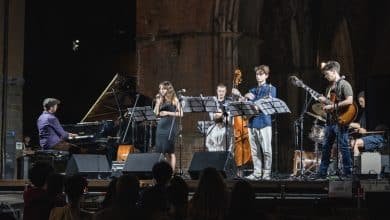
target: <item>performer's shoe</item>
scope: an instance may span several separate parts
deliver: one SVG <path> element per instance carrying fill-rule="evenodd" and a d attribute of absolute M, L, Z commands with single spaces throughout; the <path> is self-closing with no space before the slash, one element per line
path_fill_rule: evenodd
<path fill-rule="evenodd" d="M 269 175 L 263 175 L 262 179 L 265 180 L 271 180 L 271 176 Z"/>
<path fill-rule="evenodd" d="M 271 171 L 269 170 L 263 170 L 263 174 L 262 179 L 265 180 L 271 180 Z"/>
<path fill-rule="evenodd" d="M 261 175 L 257 175 L 253 173 L 245 177 L 245 179 L 253 181 L 257 181 L 262 179 Z"/>
<path fill-rule="evenodd" d="M 327 179 L 327 175 L 325 174 L 323 174 L 319 172 L 315 174 L 311 176 L 310 175 L 310 179 L 315 180 L 325 180 Z"/>

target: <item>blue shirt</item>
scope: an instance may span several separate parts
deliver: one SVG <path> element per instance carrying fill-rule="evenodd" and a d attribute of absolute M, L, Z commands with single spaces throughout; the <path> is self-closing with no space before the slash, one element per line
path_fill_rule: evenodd
<path fill-rule="evenodd" d="M 248 100 L 254 102 L 262 98 L 268 97 L 271 95 L 272 97 L 276 97 L 276 88 L 270 84 L 265 83 L 260 86 L 255 87 L 249 90 L 249 93 L 251 93 L 256 97 L 252 100 Z M 272 126 L 272 120 L 270 115 L 266 115 L 262 113 L 258 115 L 250 118 L 248 123 L 248 127 L 251 128 L 258 128 L 260 129 L 268 126 Z"/>
<path fill-rule="evenodd" d="M 56 116 L 50 112 L 44 111 L 40 116 L 37 121 L 37 125 L 39 133 L 39 138 L 40 146 L 44 149 L 49 149 L 58 144 L 61 140 L 68 139 L 69 135 L 69 133 L 65 131 L 64 130 Z"/>

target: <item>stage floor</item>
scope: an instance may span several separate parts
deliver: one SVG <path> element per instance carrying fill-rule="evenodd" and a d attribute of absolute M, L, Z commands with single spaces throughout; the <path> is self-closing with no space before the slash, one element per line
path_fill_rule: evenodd
<path fill-rule="evenodd" d="M 337 197 L 355 197 L 358 193 L 359 190 L 363 192 L 390 192 L 390 186 L 389 179 L 365 179 L 341 180 L 337 179 L 325 180 L 309 180 L 289 177 L 284 179 L 277 179 L 258 181 L 249 181 L 253 188 L 257 196 L 267 198 L 282 198 L 307 197 L 314 198 Z M 14 192 L 23 192 L 29 181 L 25 179 L 16 179 L 14 180 L 0 180 L 0 194 Z M 88 190 L 92 193 L 98 193 L 105 192 L 111 179 L 88 179 Z M 191 192 L 195 191 L 198 184 L 198 180 L 185 179 Z M 140 180 L 141 187 L 151 186 L 154 182 L 151 180 Z M 233 187 L 237 179 L 233 180 L 226 180 L 226 184 L 229 190 Z"/>

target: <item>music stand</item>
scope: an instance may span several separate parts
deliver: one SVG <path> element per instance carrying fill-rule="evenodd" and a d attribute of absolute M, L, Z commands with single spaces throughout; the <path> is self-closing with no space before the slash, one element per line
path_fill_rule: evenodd
<path fill-rule="evenodd" d="M 268 98 L 263 98 L 256 101 L 255 103 L 264 115 L 274 115 L 284 113 L 291 113 L 290 109 L 288 107 L 284 101 L 280 99 L 272 97 L 266 97 Z M 278 147 L 277 132 L 277 128 L 276 126 L 275 131 L 276 137 L 274 141 L 275 141 L 275 162 L 276 160 L 275 167 L 275 171 L 274 175 L 277 175 L 278 171 Z M 276 124 L 276 119 L 275 122 Z M 301 156 L 302 158 L 302 153 Z"/>
<path fill-rule="evenodd" d="M 214 96 L 200 97 L 190 97 L 186 96 L 188 97 L 183 97 L 184 104 L 183 105 L 183 112 L 217 112 L 218 110 L 218 104 L 216 99 Z"/>
<path fill-rule="evenodd" d="M 188 97 L 183 97 L 183 112 L 192 112 L 196 113 L 205 112 L 209 113 L 210 112 L 217 112 L 218 110 L 218 103 L 216 97 L 212 96 L 208 96 L 204 97 L 203 96 L 197 97 L 192 97 L 186 96 Z M 206 144 L 207 129 L 204 136 L 204 150 L 205 152 Z"/>
<path fill-rule="evenodd" d="M 251 116 L 259 114 L 260 112 L 255 106 L 252 102 L 246 101 L 238 101 L 234 102 L 230 102 L 226 107 L 227 111 L 230 112 L 230 116 L 234 117 L 235 116 Z"/>
<path fill-rule="evenodd" d="M 153 121 L 157 121 L 157 118 L 154 112 L 151 107 L 152 106 L 142 106 L 144 107 L 140 107 L 128 108 L 129 115 L 130 113 L 131 121 L 138 122 Z M 147 146 L 145 142 L 144 144 L 144 151 L 147 152 L 146 146 Z M 129 119 L 129 123 L 131 123 L 130 121 Z M 145 132 L 146 134 L 146 131 Z"/>
<path fill-rule="evenodd" d="M 268 115 L 283 113 L 291 113 L 290 109 L 288 107 L 285 102 L 277 98 L 274 98 L 270 97 L 268 98 L 264 98 L 260 99 L 255 102 L 256 106 L 258 106 L 260 110 L 261 110 L 263 114 Z"/>
<path fill-rule="evenodd" d="M 253 103 L 254 102 L 246 101 L 233 101 L 235 102 L 230 102 L 226 107 L 226 111 L 229 112 L 231 117 L 240 116 L 248 116 L 248 118 L 251 116 L 258 115 L 260 112 Z M 242 140 L 242 136 L 240 139 Z M 228 150 L 227 148 L 226 151 Z"/>

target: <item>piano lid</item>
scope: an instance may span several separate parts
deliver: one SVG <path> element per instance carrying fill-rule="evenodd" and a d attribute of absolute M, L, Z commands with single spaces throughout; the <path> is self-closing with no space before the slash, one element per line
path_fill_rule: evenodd
<path fill-rule="evenodd" d="M 127 76 L 117 73 L 113 78 L 87 113 L 82 119 L 81 122 L 89 122 L 105 120 L 116 120 L 120 116 L 119 111 L 119 107 L 123 115 L 127 110 L 127 108 L 132 107 L 134 104 L 136 92 L 136 77 L 132 76 Z M 141 102 L 139 99 L 138 107 Z"/>

